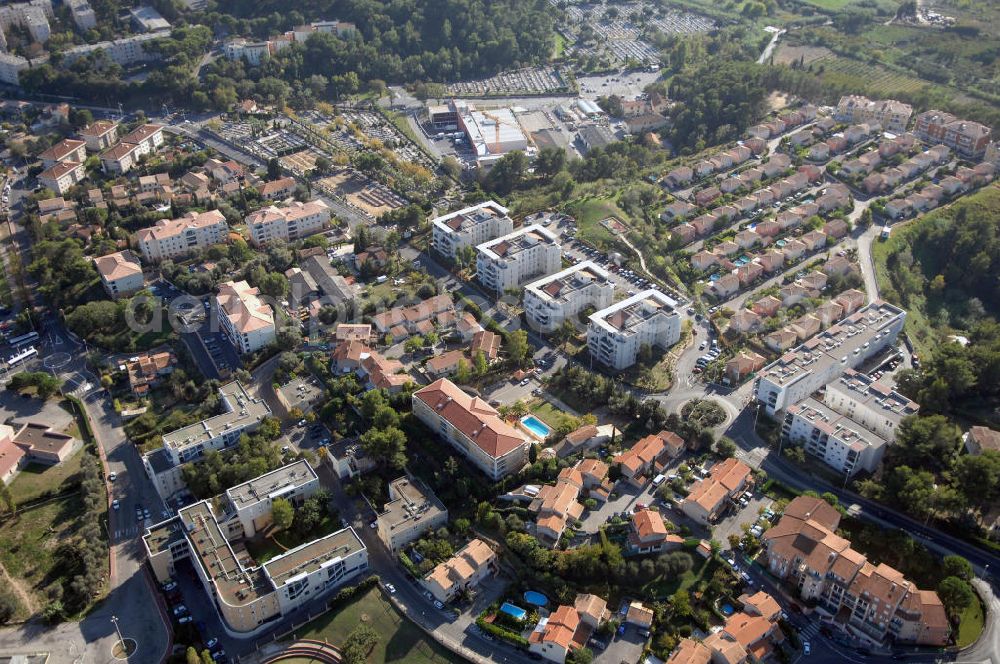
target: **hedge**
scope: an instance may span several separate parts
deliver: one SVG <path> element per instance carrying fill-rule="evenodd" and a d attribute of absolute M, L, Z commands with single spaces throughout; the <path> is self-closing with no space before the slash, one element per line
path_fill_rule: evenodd
<path fill-rule="evenodd" d="M 519 635 L 510 631 L 488 622 L 481 616 L 476 621 L 476 625 L 483 631 L 493 636 L 504 640 L 512 644 L 525 649 L 528 647 L 528 641 Z"/>
<path fill-rule="evenodd" d="M 354 586 L 345 588 L 340 591 L 328 602 L 327 607 L 330 610 L 335 608 L 350 601 L 360 594 L 365 592 L 378 585 L 379 581 L 378 575 L 371 575 Z"/>
<path fill-rule="evenodd" d="M 422 576 L 413 561 L 403 552 L 399 552 L 398 557 L 399 561 L 412 578 L 421 580 Z"/>
<path fill-rule="evenodd" d="M 81 421 L 81 432 L 83 435 L 84 443 L 88 445 L 96 444 L 96 438 L 92 429 L 89 417 L 80 399 L 72 395 L 66 395 L 66 399 L 75 406 L 77 418 Z"/>

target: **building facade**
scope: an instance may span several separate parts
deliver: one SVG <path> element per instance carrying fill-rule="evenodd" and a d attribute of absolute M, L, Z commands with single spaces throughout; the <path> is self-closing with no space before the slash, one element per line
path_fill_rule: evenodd
<path fill-rule="evenodd" d="M 680 336 L 680 321 L 676 301 L 656 289 L 648 289 L 590 315 L 587 336 L 588 347 L 592 357 L 599 362 L 615 370 L 623 370 L 634 364 L 642 348 L 656 346 L 665 350 L 677 342 Z"/>
<path fill-rule="evenodd" d="M 477 255 L 477 277 L 484 286 L 498 294 L 521 286 L 532 279 L 558 271 L 561 265 L 561 249 L 556 236 L 542 225 L 534 224 L 487 242 L 480 244 L 476 247 Z"/>
<path fill-rule="evenodd" d="M 126 250 L 97 258 L 93 261 L 102 281 L 103 287 L 110 297 L 116 299 L 133 294 L 144 288 L 144 280 L 143 273 L 139 260 L 131 251 Z"/>
<path fill-rule="evenodd" d="M 493 201 L 487 201 L 477 205 L 465 208 L 436 218 L 431 222 L 432 228 L 431 246 L 440 254 L 454 260 L 459 249 L 465 247 L 473 247 L 513 232 L 513 222 L 508 214 L 508 209 Z"/>
<path fill-rule="evenodd" d="M 527 434 L 513 427 L 502 419 L 494 408 L 481 398 L 468 395 L 448 379 L 440 379 L 412 394 L 413 413 L 435 433 L 462 453 L 470 462 L 495 481 L 521 469 L 527 461 L 528 438 Z"/>
<path fill-rule="evenodd" d="M 228 235 L 228 225 L 222 212 L 215 210 L 199 213 L 193 211 L 178 219 L 158 221 L 153 227 L 139 230 L 135 233 L 134 238 L 145 260 L 149 262 L 155 262 L 187 255 L 200 249 L 225 242 Z"/>
<path fill-rule="evenodd" d="M 256 246 L 265 246 L 275 241 L 293 242 L 321 231 L 328 225 L 331 213 L 326 203 L 319 199 L 305 203 L 295 202 L 285 207 L 268 206 L 249 215 L 246 220 L 251 240 Z"/>
<path fill-rule="evenodd" d="M 592 261 L 585 261 L 571 267 L 528 284 L 524 292 L 524 308 L 527 319 L 532 328 L 543 333 L 551 333 L 560 327 L 564 320 L 572 319 L 589 306 L 601 311 L 612 304 L 614 292 L 614 285 L 610 280 L 607 271 Z"/>
<path fill-rule="evenodd" d="M 214 310 L 226 335 L 240 354 L 247 354 L 255 352 L 274 342 L 276 338 L 276 330 L 272 307 L 259 299 L 259 289 L 250 287 L 246 281 L 234 282 L 230 281 L 219 285 L 219 292 L 214 299 Z"/>

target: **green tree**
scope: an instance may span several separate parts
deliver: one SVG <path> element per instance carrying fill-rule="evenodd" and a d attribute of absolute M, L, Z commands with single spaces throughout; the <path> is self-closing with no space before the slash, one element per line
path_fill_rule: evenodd
<path fill-rule="evenodd" d="M 517 330 L 507 335 L 506 344 L 506 351 L 512 363 L 516 366 L 523 366 L 529 357 L 531 352 L 526 331 L 522 330 Z"/>
<path fill-rule="evenodd" d="M 455 383 L 464 384 L 468 383 L 471 377 L 472 373 L 468 363 L 465 359 L 460 359 L 457 364 L 454 375 Z"/>
<path fill-rule="evenodd" d="M 360 624 L 351 631 L 345 639 L 341 647 L 343 659 L 346 664 L 365 664 L 371 651 L 379 641 L 378 632 L 368 624 Z"/>
<path fill-rule="evenodd" d="M 294 518 L 294 510 L 290 502 L 283 498 L 277 498 L 272 501 L 272 522 L 275 529 L 281 531 L 288 529 L 292 525 Z"/>
<path fill-rule="evenodd" d="M 958 555 L 948 555 L 943 558 L 942 565 L 945 575 L 949 577 L 956 577 L 965 581 L 971 581 L 973 577 L 973 568 L 969 561 L 963 557 Z"/>
<path fill-rule="evenodd" d="M 726 437 L 721 437 L 715 444 L 715 451 L 720 457 L 729 458 L 735 456 L 737 449 L 735 442 Z"/>
<path fill-rule="evenodd" d="M 403 431 L 395 427 L 389 427 L 385 429 L 370 429 L 361 435 L 360 442 L 366 453 L 380 465 L 399 470 L 406 464 L 405 448 L 406 437 Z"/>
<path fill-rule="evenodd" d="M 197 651 L 194 647 L 189 646 L 186 651 L 186 658 L 187 664 L 201 664 L 201 659 Z"/>
<path fill-rule="evenodd" d="M 949 615 L 955 617 L 959 615 L 976 600 L 976 596 L 972 588 L 968 583 L 957 577 L 953 576 L 949 576 L 942 580 L 938 586 L 937 592 Z"/>

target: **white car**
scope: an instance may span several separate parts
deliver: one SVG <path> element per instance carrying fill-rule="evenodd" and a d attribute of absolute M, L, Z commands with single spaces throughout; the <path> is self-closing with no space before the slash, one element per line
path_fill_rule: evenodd
<path fill-rule="evenodd" d="M 115 498 L 112 502 L 112 507 L 115 511 L 119 510 L 120 506 L 119 500 Z"/>
<path fill-rule="evenodd" d="M 395 594 L 396 590 L 396 589 L 393 584 L 389 583 L 385 584 L 385 586 L 386 590 L 391 594 Z"/>
<path fill-rule="evenodd" d="M 112 482 L 113 482 L 117 479 L 117 475 L 115 472 L 111 472 L 108 476 L 108 480 Z"/>
<path fill-rule="evenodd" d="M 805 655 L 810 655 L 811 653 L 811 644 L 808 642 L 803 642 L 802 647 L 804 656 Z"/>

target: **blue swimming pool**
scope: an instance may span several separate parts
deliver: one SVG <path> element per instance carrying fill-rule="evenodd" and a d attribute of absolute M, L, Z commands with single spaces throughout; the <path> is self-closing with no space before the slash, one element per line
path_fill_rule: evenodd
<path fill-rule="evenodd" d="M 524 609 L 508 602 L 506 602 L 500 607 L 500 611 L 520 621 L 524 620 L 527 615 L 527 611 Z"/>
<path fill-rule="evenodd" d="M 779 240 L 775 243 L 777 247 L 783 247 L 787 244 L 786 240 L 782 239 L 780 240 Z"/>
<path fill-rule="evenodd" d="M 539 437 L 544 438 L 548 436 L 551 430 L 549 427 L 533 415 L 530 415 L 522 418 L 521 423 L 530 431 Z"/>
<path fill-rule="evenodd" d="M 720 608 L 721 612 L 726 616 L 731 616 L 735 611 L 734 607 L 729 603 L 723 603 Z"/>
<path fill-rule="evenodd" d="M 526 591 L 523 595 L 524 601 L 529 604 L 540 607 L 544 607 L 548 602 L 547 597 L 542 593 L 535 591 Z"/>

